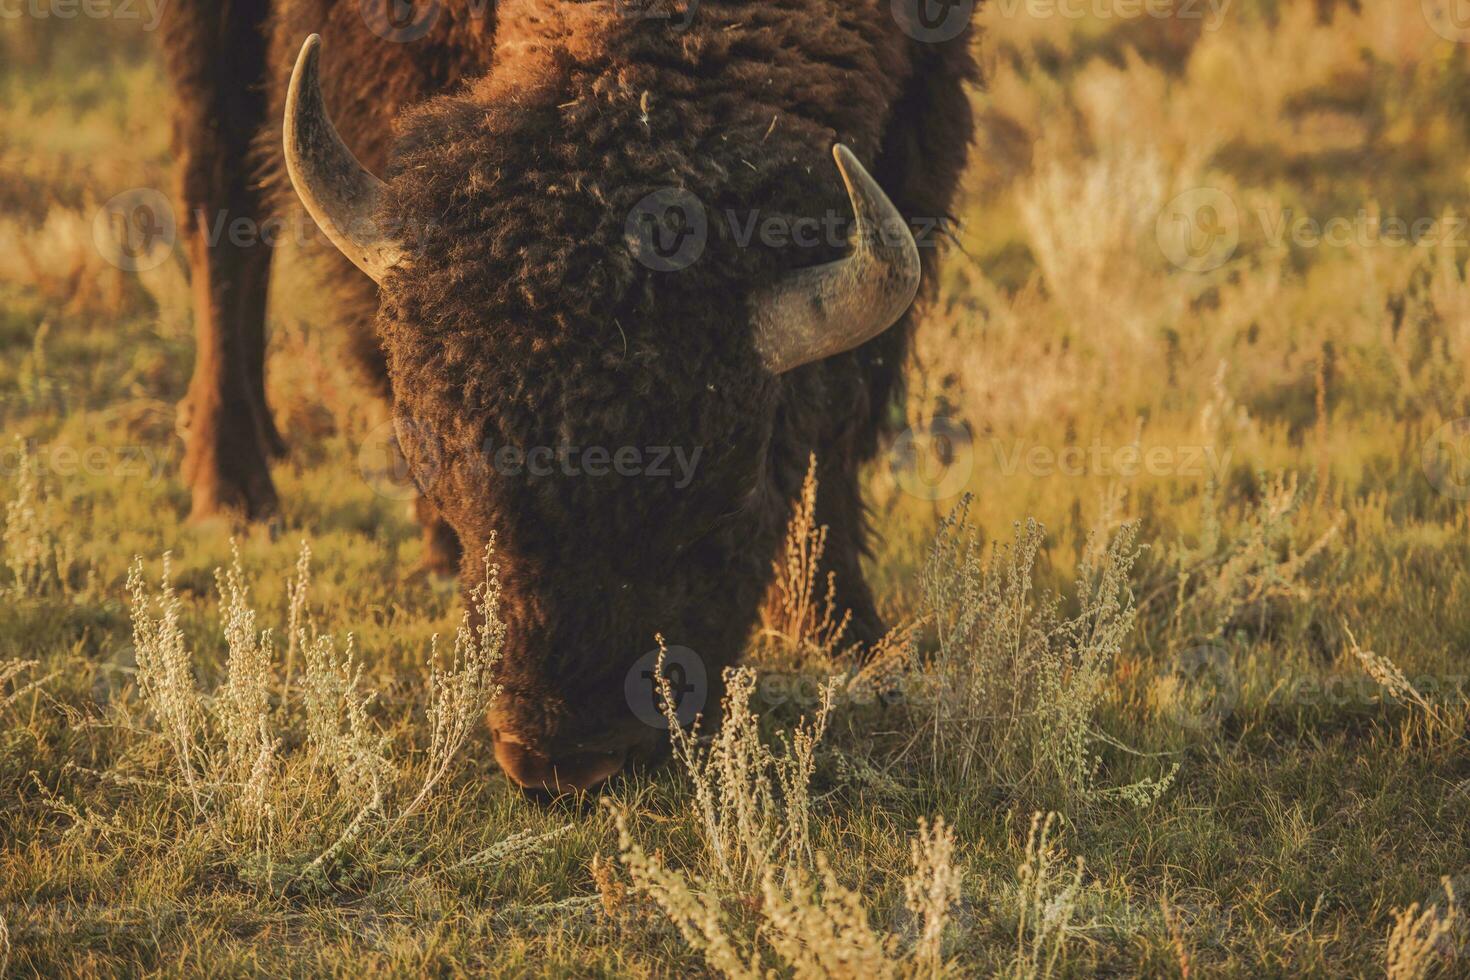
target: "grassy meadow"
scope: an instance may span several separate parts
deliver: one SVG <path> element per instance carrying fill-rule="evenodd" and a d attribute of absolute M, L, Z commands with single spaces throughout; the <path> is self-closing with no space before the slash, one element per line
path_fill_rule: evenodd
<path fill-rule="evenodd" d="M 537 806 L 499 775 L 482 725 L 497 636 L 463 630 L 456 587 L 417 572 L 420 544 L 402 482 L 390 471 L 385 410 L 360 395 L 288 257 L 274 283 L 268 386 L 291 455 L 274 470 L 284 515 L 274 528 L 189 523 L 175 408 L 188 383 L 194 344 L 181 248 L 128 272 L 98 215 L 117 194 L 171 190 L 166 86 L 144 18 L 0 18 L 0 707 L 0 975 L 313 974 L 664 976 L 1465 976 L 1470 966 L 1470 491 L 1470 37 L 1447 0 L 1042 3 L 992 0 L 978 16 L 987 87 L 972 96 L 980 125 L 938 307 L 920 331 L 902 437 L 867 477 L 879 532 L 870 575 L 896 633 L 856 675 L 807 565 L 822 532 L 798 511 L 782 576 L 790 602 L 755 638 L 714 737 L 676 739 L 670 766 L 621 779 L 598 799 Z"/>

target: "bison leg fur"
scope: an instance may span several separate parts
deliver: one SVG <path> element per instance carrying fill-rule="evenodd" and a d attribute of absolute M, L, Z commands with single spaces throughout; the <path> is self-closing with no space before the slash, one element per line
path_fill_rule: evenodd
<path fill-rule="evenodd" d="M 443 518 L 435 507 L 426 497 L 420 496 L 415 501 L 415 516 L 421 528 L 423 552 L 422 568 L 429 573 L 444 576 L 453 576 L 459 573 L 462 559 L 462 547 L 457 534 Z"/>
<path fill-rule="evenodd" d="M 855 467 L 819 466 L 819 489 L 816 508 L 816 522 L 829 528 L 826 548 L 819 574 L 824 582 L 829 572 L 835 575 L 834 616 L 850 613 L 851 618 L 841 644 L 845 650 L 859 643 L 858 657 L 864 656 L 884 635 L 886 630 L 862 567 L 868 536 L 859 480 Z"/>
<path fill-rule="evenodd" d="M 265 199 L 250 163 L 251 142 L 266 120 L 264 23 L 270 6 L 266 0 L 182 0 L 170 7 L 163 26 L 166 64 L 176 92 L 173 140 L 178 172 L 178 215 L 190 266 L 196 334 L 195 370 L 181 412 L 186 441 L 184 475 L 192 490 L 192 516 L 199 520 L 225 511 L 254 520 L 274 516 L 279 506 L 267 463 L 285 448 L 266 407 L 264 378 L 266 298 L 272 250 L 264 235 Z"/>

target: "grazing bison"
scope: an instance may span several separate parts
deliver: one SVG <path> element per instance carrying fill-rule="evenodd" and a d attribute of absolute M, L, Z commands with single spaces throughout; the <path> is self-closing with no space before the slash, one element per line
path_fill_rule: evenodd
<path fill-rule="evenodd" d="M 209 239 L 222 213 L 261 221 L 304 205 L 334 246 L 314 257 L 354 353 L 393 410 L 398 441 L 419 486 L 428 560 L 476 585 L 487 540 L 495 534 L 508 633 L 491 729 L 501 767 L 523 787 L 585 789 L 656 746 L 658 733 L 635 717 L 623 695 L 625 676 L 658 631 L 700 655 L 712 681 L 740 652 L 767 592 L 789 511 L 812 453 L 820 460 L 819 520 L 831 527 L 826 559 L 857 640 L 873 642 L 883 630 L 859 564 L 866 532 L 857 470 L 873 457 L 900 384 L 921 268 L 933 273 L 933 248 L 917 248 L 903 220 L 946 215 L 972 131 L 966 84 L 975 74 L 966 30 L 933 31 L 904 14 L 904 0 L 704 0 L 661 17 L 620 0 L 447 0 L 410 6 L 401 0 L 185 0 L 170 7 L 165 50 L 180 95 L 175 131 L 200 339 L 188 401 L 186 470 L 196 516 L 227 510 L 261 519 L 277 507 L 267 462 L 284 448 L 263 398 L 263 324 L 270 249 Z M 853 236 L 799 233 L 830 214 L 852 225 Z M 688 472 L 656 470 L 658 451 L 682 453 Z M 928 0 L 913 0 L 922 15 L 955 13 Z"/>

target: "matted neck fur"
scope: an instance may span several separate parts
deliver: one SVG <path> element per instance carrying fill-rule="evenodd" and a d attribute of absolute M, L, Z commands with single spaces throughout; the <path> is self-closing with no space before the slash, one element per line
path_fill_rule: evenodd
<path fill-rule="evenodd" d="M 662 736 L 634 717 L 624 695 L 624 677 L 659 632 L 700 655 L 713 682 L 748 641 L 810 453 L 821 460 L 821 520 L 831 526 L 828 560 L 859 641 L 874 641 L 883 630 L 858 564 L 866 536 L 856 471 L 871 456 L 897 390 L 912 325 L 909 317 L 860 348 L 775 376 L 753 344 L 751 297 L 792 271 L 842 256 L 841 235 L 791 241 L 792 220 L 852 214 L 829 149 L 847 143 L 906 216 L 935 219 L 946 215 L 971 129 L 964 84 L 974 73 L 964 37 L 941 45 L 914 40 L 894 18 L 889 0 L 704 1 L 686 18 L 648 19 L 617 2 L 500 2 L 490 23 L 469 5 L 445 5 L 425 38 L 391 45 L 353 26 L 338 3 L 288 2 L 276 31 L 322 30 L 324 92 L 345 141 L 386 183 L 377 217 L 384 226 L 407 229 L 403 262 L 382 277 L 375 323 L 402 444 L 424 492 L 464 545 L 463 585 L 477 583 L 484 543 L 495 534 L 509 635 L 498 678 L 505 688 L 491 720 L 502 765 L 522 784 L 583 789 Z M 706 222 L 701 251 L 676 269 L 653 267 L 630 244 L 630 218 L 650 196 L 671 191 L 694 203 Z M 659 450 L 690 465 L 653 473 Z M 345 288 L 363 293 L 363 277 L 337 268 Z M 532 469 L 531 453 L 550 449 L 557 462 Z M 927 281 L 933 282 L 934 249 L 922 249 Z"/>

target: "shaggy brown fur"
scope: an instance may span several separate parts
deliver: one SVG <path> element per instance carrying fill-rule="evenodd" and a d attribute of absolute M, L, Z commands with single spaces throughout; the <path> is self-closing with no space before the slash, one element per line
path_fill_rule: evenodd
<path fill-rule="evenodd" d="M 426 493 L 475 559 L 495 532 L 510 633 L 501 679 L 507 688 L 495 723 L 549 754 L 650 740 L 621 697 L 625 672 L 658 632 L 700 653 L 713 679 L 736 658 L 755 619 L 809 453 L 821 459 L 820 520 L 830 525 L 829 558 L 858 640 L 874 641 L 883 629 L 858 563 L 866 539 L 857 468 L 872 457 L 901 380 L 914 314 L 858 350 L 776 377 L 763 370 L 752 344 L 747 297 L 788 270 L 837 258 L 840 247 L 741 246 L 728 218 L 850 214 L 829 150 L 836 140 L 850 145 L 907 216 L 946 215 L 972 131 L 965 85 L 975 73 L 966 35 L 945 44 L 918 43 L 898 27 L 887 0 L 703 0 L 682 33 L 663 20 L 637 18 L 612 0 L 444 3 L 429 34 L 409 43 L 387 43 L 366 27 L 359 0 L 277 0 L 269 59 L 270 122 L 260 144 L 283 204 L 277 132 L 289 68 L 306 34 L 322 33 L 325 99 L 347 144 L 390 185 L 383 219 L 413 229 L 408 266 L 376 287 L 335 254 L 323 271 L 342 297 L 365 358 L 385 368 L 405 450 Z M 500 447 L 677 447 L 702 454 L 688 487 L 658 476 L 509 476 L 491 468 Z M 627 215 L 644 196 L 666 186 L 693 192 L 709 214 L 709 241 L 701 259 L 681 272 L 656 272 L 637 262 L 624 239 Z M 923 248 L 927 297 L 936 283 L 934 249 Z M 465 585 L 475 584 L 479 562 L 465 561 Z"/>
<path fill-rule="evenodd" d="M 268 0 L 183 0 L 167 9 L 163 24 L 167 68 L 180 95 L 174 116 L 173 143 L 177 160 L 179 212 L 192 275 L 197 343 L 194 377 L 179 415 L 189 435 L 183 469 L 192 489 L 194 512 L 202 517 L 222 509 L 238 510 L 254 518 L 275 513 L 277 500 L 266 461 L 285 449 L 266 407 L 264 391 L 264 324 L 270 249 L 262 244 L 240 244 L 223 235 L 211 247 L 210 236 L 217 219 L 254 221 L 259 228 L 267 213 L 260 187 L 249 168 L 241 165 L 268 112 L 262 82 L 265 71 Z"/>

